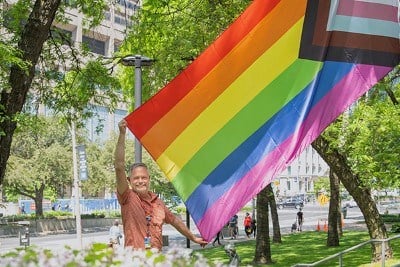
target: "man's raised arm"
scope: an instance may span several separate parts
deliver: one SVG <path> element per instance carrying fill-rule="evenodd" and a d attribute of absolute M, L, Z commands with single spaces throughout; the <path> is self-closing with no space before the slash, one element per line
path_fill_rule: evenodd
<path fill-rule="evenodd" d="M 123 120 L 118 123 L 119 129 L 119 134 L 115 150 L 114 166 L 116 175 L 117 191 L 120 194 L 122 194 L 129 188 L 126 175 L 125 168 L 125 144 L 126 130 L 127 124 L 125 120 Z"/>

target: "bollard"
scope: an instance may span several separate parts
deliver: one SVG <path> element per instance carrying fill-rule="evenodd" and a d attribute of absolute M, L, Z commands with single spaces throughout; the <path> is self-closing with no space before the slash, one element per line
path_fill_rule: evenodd
<path fill-rule="evenodd" d="M 240 260 L 239 256 L 236 251 L 235 247 L 233 243 L 228 243 L 230 244 L 225 245 L 224 249 L 226 253 L 229 257 L 230 258 L 229 267 L 235 267 L 239 266 L 240 262 Z"/>

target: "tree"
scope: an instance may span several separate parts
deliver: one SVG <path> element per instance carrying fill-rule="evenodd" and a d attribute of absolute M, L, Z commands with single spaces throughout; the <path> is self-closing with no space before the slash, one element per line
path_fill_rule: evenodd
<path fill-rule="evenodd" d="M 51 28 L 56 16 L 58 21 L 65 21 L 64 11 L 66 7 L 75 7 L 88 16 L 89 26 L 90 27 L 99 23 L 103 17 L 103 11 L 105 7 L 105 1 L 96 1 L 94 2 L 85 0 L 65 1 L 55 0 L 41 1 L 19 0 L 13 5 L 4 10 L 4 15 L 7 19 L 7 24 L 3 29 L 6 33 L 2 39 L 3 43 L 0 53 L 4 54 L 5 49 L 11 51 L 11 55 L 8 59 L 9 65 L 2 65 L 1 74 L 3 87 L 1 91 L 0 106 L 0 184 L 2 184 L 11 147 L 13 136 L 18 122 L 16 117 L 22 110 L 27 98 L 28 92 L 31 88 L 32 83 L 37 74 L 40 73 L 39 59 L 45 59 L 45 57 L 41 57 L 44 51 L 60 51 L 58 42 L 52 42 Z M 47 74 L 54 72 L 54 68 L 50 69 Z M 62 54 L 54 52 L 57 55 Z M 40 77 L 44 79 L 48 77 Z"/>
<path fill-rule="evenodd" d="M 279 218 L 276 205 L 275 196 L 271 184 L 268 184 L 266 188 L 267 192 L 268 204 L 270 208 L 271 212 L 271 217 L 273 225 L 273 242 L 276 243 L 282 243 L 281 236 L 279 221 Z M 262 206 L 260 208 L 259 212 L 265 212 Z"/>
<path fill-rule="evenodd" d="M 370 237 L 374 239 L 387 238 L 387 234 L 385 226 L 380 216 L 373 199 L 370 188 L 363 186 L 358 175 L 354 174 L 347 162 L 347 158 L 336 149 L 332 148 L 326 138 L 321 134 L 312 144 L 313 148 L 317 151 L 329 166 L 338 176 L 340 180 L 347 190 L 354 198 L 363 214 L 367 225 Z M 374 253 L 373 254 L 375 260 L 379 259 L 379 254 L 381 251 L 381 244 L 372 244 Z M 385 247 L 389 249 L 389 246 Z"/>
<path fill-rule="evenodd" d="M 24 122 L 20 122 L 21 126 L 18 131 L 12 145 L 12 152 L 5 177 L 4 186 L 6 194 L 17 196 L 22 195 L 34 200 L 36 208 L 36 215 L 40 216 L 43 215 L 42 201 L 44 197 L 51 199 L 55 199 L 59 192 L 60 188 L 71 185 L 72 158 L 69 143 L 69 134 L 66 125 L 58 123 L 56 118 L 35 117 L 33 116 Z"/>
<path fill-rule="evenodd" d="M 269 214 L 268 201 L 268 190 L 266 186 L 258 195 L 257 198 L 257 204 L 256 202 L 258 212 L 257 213 L 257 223 L 258 223 L 256 239 L 256 244 L 255 255 L 253 261 L 256 264 L 269 264 L 273 263 L 271 255 L 270 241 L 269 230 L 269 217 L 268 212 Z"/>
<path fill-rule="evenodd" d="M 330 198 L 328 218 L 328 231 L 327 246 L 330 247 L 335 246 L 339 246 L 339 233 L 338 231 L 339 227 L 338 223 L 341 224 L 340 217 L 339 206 L 340 200 L 339 179 L 337 175 L 330 169 Z"/>
<path fill-rule="evenodd" d="M 398 140 L 399 126 L 399 114 L 397 97 L 399 85 L 397 81 L 399 74 L 399 67 L 397 67 L 370 91 L 368 96 L 363 97 L 351 110 L 351 112 L 341 117 L 313 142 L 313 146 L 337 175 L 342 183 L 357 203 L 363 213 L 368 229 L 371 238 L 387 238 L 387 232 L 384 224 L 380 216 L 372 195 L 372 189 L 379 189 L 389 187 L 398 187 L 398 157 L 399 149 L 394 140 Z M 373 244 L 373 260 L 379 260 L 381 255 L 381 244 Z M 386 254 L 389 258 L 392 254 L 388 243 Z"/>

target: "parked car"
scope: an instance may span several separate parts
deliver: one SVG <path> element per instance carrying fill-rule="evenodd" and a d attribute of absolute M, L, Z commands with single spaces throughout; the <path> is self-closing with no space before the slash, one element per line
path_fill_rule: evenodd
<path fill-rule="evenodd" d="M 348 200 L 343 202 L 343 206 L 348 207 L 346 208 L 350 208 L 357 207 L 357 203 L 353 200 Z"/>
<path fill-rule="evenodd" d="M 281 201 L 277 202 L 277 205 L 278 209 L 289 208 L 293 208 L 298 209 L 303 208 L 304 204 L 302 200 L 298 198 L 286 198 Z"/>

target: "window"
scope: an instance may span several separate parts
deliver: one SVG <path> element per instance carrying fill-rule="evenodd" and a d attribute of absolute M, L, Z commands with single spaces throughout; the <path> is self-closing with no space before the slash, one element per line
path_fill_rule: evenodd
<path fill-rule="evenodd" d="M 105 55 L 106 50 L 105 49 L 105 42 L 103 41 L 92 38 L 86 36 L 82 36 L 82 43 L 84 43 L 88 47 L 91 52 L 102 55 Z"/>
<path fill-rule="evenodd" d="M 53 38 L 53 39 L 62 44 L 67 45 L 71 45 L 72 43 L 72 32 L 64 29 L 61 29 L 54 27 L 51 30 L 51 35 Z"/>
<path fill-rule="evenodd" d="M 88 134 L 88 136 L 89 140 L 93 142 L 97 141 L 104 142 L 108 137 L 109 129 L 110 125 L 108 123 L 108 118 L 109 112 L 107 108 L 98 106 L 92 111 L 94 112 L 94 116 L 87 120 L 87 122 L 85 123 Z"/>

